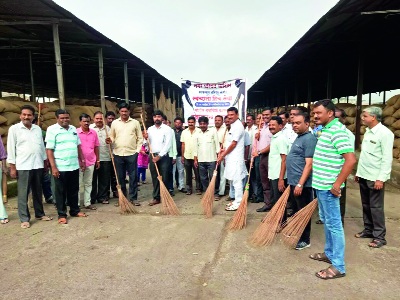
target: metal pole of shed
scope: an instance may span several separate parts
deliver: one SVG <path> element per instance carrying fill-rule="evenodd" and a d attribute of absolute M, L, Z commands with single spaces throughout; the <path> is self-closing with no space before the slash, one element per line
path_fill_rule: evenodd
<path fill-rule="evenodd" d="M 62 66 L 61 55 L 60 46 L 59 35 L 58 24 L 53 24 L 53 36 L 55 55 L 55 59 L 57 78 L 58 91 L 60 108 L 65 110 L 65 95 L 64 90 L 63 75 Z"/>
<path fill-rule="evenodd" d="M 311 111 L 311 106 L 312 92 L 312 88 L 311 81 L 309 78 L 307 85 L 307 94 L 308 108 L 308 112 L 310 115 Z"/>
<path fill-rule="evenodd" d="M 30 71 L 31 87 L 31 98 L 33 102 L 36 102 L 35 89 L 34 83 L 33 66 L 32 59 L 32 55 L 31 51 L 29 51 L 29 55 Z"/>
<path fill-rule="evenodd" d="M 349 103 L 349 96 L 347 96 L 346 99 L 347 103 Z"/>
<path fill-rule="evenodd" d="M 142 102 L 142 112 L 146 111 L 145 110 L 145 95 L 144 78 L 144 73 L 145 72 L 141 71 L 141 86 Z"/>
<path fill-rule="evenodd" d="M 383 94 L 383 104 L 385 104 L 386 100 L 386 91 L 384 91 Z"/>
<path fill-rule="evenodd" d="M 128 63 L 126 62 L 124 62 L 124 79 L 125 95 L 125 99 L 126 103 L 130 104 L 129 103 L 129 93 L 128 76 Z"/>
<path fill-rule="evenodd" d="M 288 90 L 289 89 L 285 88 L 285 110 L 289 109 L 288 108 Z"/>
<path fill-rule="evenodd" d="M 358 64 L 358 72 L 357 89 L 357 93 L 356 114 L 356 120 L 355 149 L 359 150 L 361 138 L 360 140 L 361 117 L 362 107 L 362 102 L 364 71 L 364 58 L 362 53 L 360 53 Z"/>
<path fill-rule="evenodd" d="M 369 104 L 370 106 L 372 101 L 371 100 L 371 93 L 369 93 Z"/>
<path fill-rule="evenodd" d="M 176 110 L 176 103 L 175 94 L 175 90 L 172 91 L 172 96 L 173 104 L 175 107 L 175 112 Z"/>
<path fill-rule="evenodd" d="M 329 69 L 327 73 L 327 99 L 331 99 L 332 95 L 332 78 L 331 69 Z"/>
<path fill-rule="evenodd" d="M 155 90 L 155 80 L 153 77 L 152 82 L 152 86 L 153 102 L 153 106 L 155 110 L 157 107 L 156 91 Z"/>
<path fill-rule="evenodd" d="M 99 71 L 100 89 L 100 93 L 101 109 L 104 115 L 106 112 L 105 98 L 104 83 L 104 74 L 103 57 L 103 53 L 102 48 L 99 48 L 98 53 L 99 67 Z"/>

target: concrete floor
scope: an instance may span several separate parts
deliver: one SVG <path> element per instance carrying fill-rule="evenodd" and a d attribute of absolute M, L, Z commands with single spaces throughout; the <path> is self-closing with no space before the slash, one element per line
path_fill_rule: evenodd
<path fill-rule="evenodd" d="M 254 211 L 260 204 L 249 204 L 248 226 L 240 232 L 227 232 L 225 228 L 232 214 L 224 211 L 225 199 L 215 203 L 215 217 L 206 220 L 201 214 L 200 197 L 195 195 L 187 196 L 178 192 L 174 198 L 183 215 L 176 217 L 163 216 L 159 212 L 161 206 L 149 207 L 146 202 L 151 198 L 151 184 L 142 185 L 139 199 L 142 203 L 139 215 L 121 216 L 113 205 L 98 205 L 98 211 L 88 212 L 90 217 L 69 219 L 69 225 L 58 225 L 55 219 L 51 222 L 33 221 L 30 229 L 20 230 L 15 199 L 10 199 L 7 208 L 10 218 L 10 224 L 0 226 L 1 241 L 0 278 L 0 299 L 235 299 L 400 299 L 400 289 L 398 271 L 400 267 L 400 220 L 399 189 L 387 186 L 385 203 L 388 245 L 380 249 L 370 249 L 367 245 L 369 240 L 354 238 L 354 234 L 362 229 L 361 208 L 357 186 L 349 180 L 347 213 L 345 221 L 347 277 L 335 280 L 325 281 L 316 278 L 314 273 L 328 265 L 308 258 L 309 254 L 322 251 L 324 242 L 323 227 L 315 224 L 316 214 L 313 219 L 311 247 L 302 251 L 289 250 L 278 240 L 271 247 L 255 248 L 247 242 L 264 215 Z M 45 204 L 46 213 L 55 217 L 55 210 L 52 205 Z"/>

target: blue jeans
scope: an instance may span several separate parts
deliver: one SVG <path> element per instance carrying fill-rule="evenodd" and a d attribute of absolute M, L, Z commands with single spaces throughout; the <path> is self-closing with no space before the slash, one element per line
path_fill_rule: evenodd
<path fill-rule="evenodd" d="M 345 273 L 345 264 L 344 260 L 345 248 L 345 239 L 343 227 L 341 220 L 340 205 L 339 197 L 334 196 L 329 190 L 316 190 L 317 198 L 318 198 L 319 212 L 320 217 L 324 224 L 324 230 L 326 239 L 324 252 L 331 261 L 333 266 L 341 273 Z"/>

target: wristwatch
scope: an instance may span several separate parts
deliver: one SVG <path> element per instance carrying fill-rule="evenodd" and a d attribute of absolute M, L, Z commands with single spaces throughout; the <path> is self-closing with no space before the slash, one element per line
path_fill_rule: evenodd
<path fill-rule="evenodd" d="M 256 152 L 258 153 L 259 156 L 261 153 L 261 151 Z"/>
<path fill-rule="evenodd" d="M 302 188 L 303 186 L 304 185 L 298 184 L 297 183 L 297 187 Z"/>

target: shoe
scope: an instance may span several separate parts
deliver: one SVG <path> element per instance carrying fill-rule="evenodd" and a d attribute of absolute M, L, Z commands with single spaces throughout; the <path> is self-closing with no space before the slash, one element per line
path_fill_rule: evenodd
<path fill-rule="evenodd" d="M 179 189 L 180 192 L 185 193 L 187 192 L 185 188 L 181 188 L 183 189 Z"/>
<path fill-rule="evenodd" d="M 113 194 L 113 198 L 119 198 L 118 192 L 116 191 L 114 191 Z"/>
<path fill-rule="evenodd" d="M 134 205 L 137 206 L 141 206 L 140 202 L 137 200 L 131 200 L 133 201 L 129 201 Z"/>
<path fill-rule="evenodd" d="M 171 196 L 175 196 L 174 191 L 175 190 L 169 190 L 169 192 Z"/>
<path fill-rule="evenodd" d="M 161 203 L 160 200 L 154 199 L 153 200 L 149 202 L 149 206 L 153 206 Z"/>
<path fill-rule="evenodd" d="M 295 248 L 297 250 L 302 250 L 307 248 L 311 246 L 311 244 L 309 243 L 307 243 L 303 241 L 302 241 L 298 243 Z"/>
<path fill-rule="evenodd" d="M 93 210 L 97 210 L 96 206 L 92 205 L 89 205 L 84 207 L 86 209 Z"/>
<path fill-rule="evenodd" d="M 146 181 L 142 181 L 142 184 L 147 184 L 147 182 Z"/>
<path fill-rule="evenodd" d="M 187 190 L 186 193 L 186 195 L 191 195 L 192 193 L 192 191 L 191 190 Z"/>
<path fill-rule="evenodd" d="M 196 190 L 196 195 L 201 195 L 202 194 L 201 190 Z"/>
<path fill-rule="evenodd" d="M 318 220 L 314 223 L 319 224 L 324 224 L 322 220 Z"/>
<path fill-rule="evenodd" d="M 266 212 L 271 210 L 272 206 L 264 205 L 264 206 L 258 209 L 255 210 L 258 212 Z"/>
<path fill-rule="evenodd" d="M 214 199 L 215 201 L 219 201 L 220 199 L 219 195 L 214 195 Z"/>
<path fill-rule="evenodd" d="M 54 201 L 53 196 L 48 197 L 50 198 L 45 199 L 45 202 L 48 204 L 53 204 Z"/>

